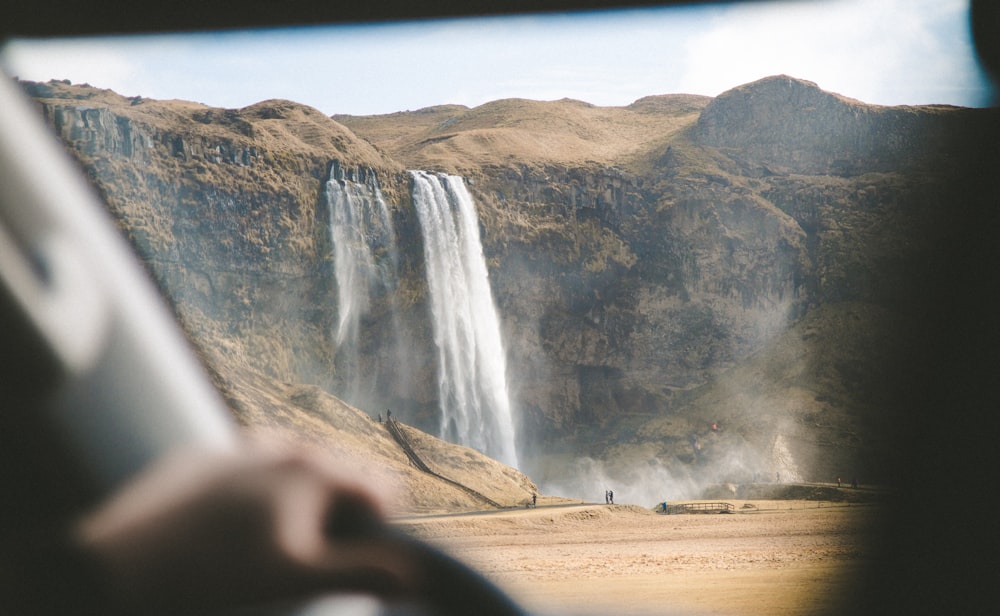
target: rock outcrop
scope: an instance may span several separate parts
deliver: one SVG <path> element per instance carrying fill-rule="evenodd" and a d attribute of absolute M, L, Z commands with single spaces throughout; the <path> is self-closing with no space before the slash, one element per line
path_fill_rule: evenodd
<path fill-rule="evenodd" d="M 868 173 L 900 171 L 912 171 L 916 165 L 939 161 L 938 152 L 956 139 L 953 131 L 961 125 L 953 121 L 956 109 L 947 107 L 877 107 L 820 90 L 814 83 L 785 76 L 776 76 L 729 90 L 712 101 L 699 117 L 695 132 L 697 143 L 733 153 L 733 159 L 747 171 L 763 175 L 788 174 L 855 176 Z"/>
<path fill-rule="evenodd" d="M 324 306 L 331 302 L 329 230 L 320 194 L 333 166 L 341 164 L 383 175 L 387 194 L 405 192 L 400 167 L 346 129 L 311 108 L 285 101 L 266 101 L 241 110 L 219 110 L 192 103 L 129 99 L 95 88 L 52 82 L 45 84 L 24 84 L 29 92 L 44 103 L 42 109 L 58 136 L 70 145 L 161 286 L 165 288 L 194 337 L 227 347 L 240 361 L 281 380 L 315 382 L 332 386 L 333 349 L 328 342 L 332 316 Z"/>

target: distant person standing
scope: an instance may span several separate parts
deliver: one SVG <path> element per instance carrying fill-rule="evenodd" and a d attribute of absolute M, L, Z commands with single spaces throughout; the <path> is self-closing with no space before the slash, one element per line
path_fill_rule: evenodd
<path fill-rule="evenodd" d="M 609 495 L 610 493 L 607 489 L 605 492 L 605 502 L 606 504 L 610 504 L 610 497 Z"/>
<path fill-rule="evenodd" d="M 614 504 L 614 495 L 613 490 L 609 490 L 608 493 L 609 504 Z"/>

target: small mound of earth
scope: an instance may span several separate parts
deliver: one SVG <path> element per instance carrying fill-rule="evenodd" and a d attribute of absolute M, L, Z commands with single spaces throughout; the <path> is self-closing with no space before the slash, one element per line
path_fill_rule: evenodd
<path fill-rule="evenodd" d="M 866 503 L 881 500 L 882 492 L 875 489 L 839 487 L 835 485 L 815 484 L 763 484 L 759 483 L 743 484 L 726 483 L 707 487 L 702 494 L 702 499 L 711 500 L 740 499 L 745 500 L 787 500 L 820 501 L 844 503 Z"/>
<path fill-rule="evenodd" d="M 654 513 L 648 509 L 637 505 L 619 505 L 601 506 L 600 505 L 581 509 L 573 509 L 561 515 L 557 514 L 553 517 L 560 517 L 565 521 L 591 521 L 610 518 L 630 514 L 645 516 Z"/>

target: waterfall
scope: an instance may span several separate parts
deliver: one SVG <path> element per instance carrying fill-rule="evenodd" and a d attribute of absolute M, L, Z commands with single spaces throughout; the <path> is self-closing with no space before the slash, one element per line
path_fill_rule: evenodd
<path fill-rule="evenodd" d="M 441 410 L 440 429 L 441 437 L 476 449 L 509 465 L 517 466 L 514 429 L 506 380 L 506 362 L 497 312 L 494 304 L 481 244 L 475 204 L 460 177 L 412 170 L 413 198 L 423 235 L 425 262 L 433 323 L 434 341 L 438 351 L 438 384 Z"/>
<path fill-rule="evenodd" d="M 359 342 L 362 319 L 372 310 L 372 297 L 386 296 L 398 286 L 397 255 L 394 230 L 390 214 L 373 171 L 363 169 L 345 170 L 335 161 L 331 167 L 325 191 L 328 210 L 330 239 L 332 244 L 334 277 L 337 288 L 337 321 L 334 338 L 336 343 L 337 365 L 350 389 L 342 394 L 348 399 L 357 399 L 365 389 L 371 390 L 375 384 L 370 371 L 367 379 L 361 379 Z M 392 322 L 397 321 L 393 310 Z"/>

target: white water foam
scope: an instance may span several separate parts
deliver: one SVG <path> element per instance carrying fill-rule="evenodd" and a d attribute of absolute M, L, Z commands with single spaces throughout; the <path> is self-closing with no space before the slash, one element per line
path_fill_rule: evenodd
<path fill-rule="evenodd" d="M 357 174 L 346 173 L 339 165 L 333 165 L 326 186 L 326 200 L 328 208 L 330 237 L 333 249 L 334 275 L 337 288 L 337 324 L 334 336 L 339 369 L 343 370 L 352 391 L 342 393 L 348 398 L 354 398 L 365 388 L 357 368 L 362 318 L 370 312 L 373 295 L 395 288 L 397 284 L 395 233 L 388 208 L 383 198 L 374 173 L 368 172 L 358 179 Z"/>
<path fill-rule="evenodd" d="M 413 200 L 422 230 L 435 344 L 438 350 L 438 382 L 440 402 L 440 433 L 442 438 L 473 448 L 516 468 L 518 461 L 515 444 L 515 431 L 506 378 L 506 358 L 500 331 L 500 325 L 491 290 L 480 238 L 478 218 L 473 200 L 459 176 L 410 171 L 413 181 Z"/>

